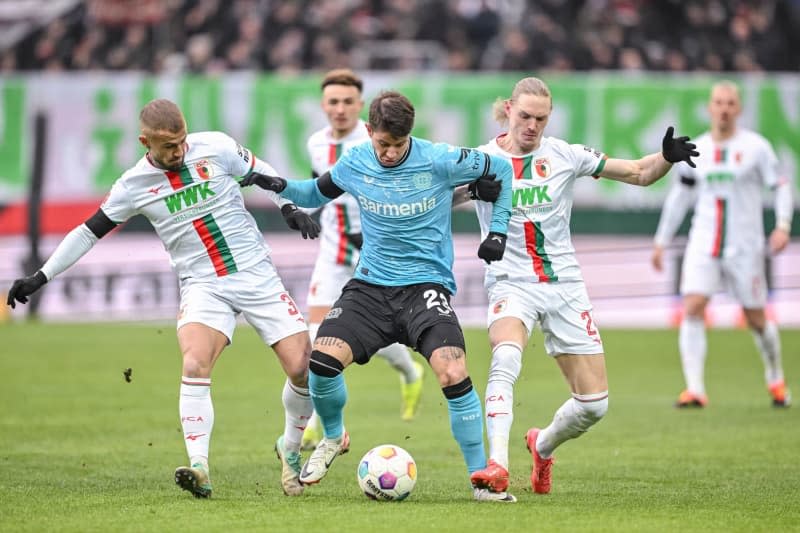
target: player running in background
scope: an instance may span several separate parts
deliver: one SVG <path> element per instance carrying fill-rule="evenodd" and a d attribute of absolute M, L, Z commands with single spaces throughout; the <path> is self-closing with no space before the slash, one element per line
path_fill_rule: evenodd
<path fill-rule="evenodd" d="M 355 273 L 321 325 L 311 355 L 309 382 L 314 407 L 322 420 L 324 437 L 303 467 L 300 480 L 308 485 L 321 481 L 335 458 L 350 442 L 342 424 L 342 412 L 348 397 L 343 372 L 351 363 L 366 364 L 374 352 L 397 341 L 411 347 L 427 358 L 447 400 L 451 430 L 460 447 L 469 473 L 486 467 L 481 404 L 467 372 L 463 332 L 449 301 L 456 288 L 452 271 L 453 259 L 451 212 L 454 188 L 495 172 L 503 187 L 492 209 L 490 231 L 477 252 L 487 262 L 502 259 L 510 207 L 511 167 L 505 160 L 474 150 L 433 143 L 410 135 L 414 120 L 414 109 L 407 97 L 392 91 L 379 94 L 370 105 L 368 127 L 370 142 L 353 147 L 329 171 L 313 181 L 287 181 L 281 178 L 256 177 L 242 181 L 281 193 L 303 207 L 315 207 L 349 192 L 358 200 L 361 211 L 363 246 Z M 516 502 L 512 495 L 474 485 L 473 496 L 478 501 Z"/>
<path fill-rule="evenodd" d="M 256 173 L 275 174 L 275 170 L 222 132 L 187 133 L 184 116 L 175 104 L 162 98 L 147 103 L 140 112 L 140 142 L 148 149 L 144 157 L 118 179 L 97 212 L 85 222 L 71 231 L 37 273 L 14 282 L 8 294 L 8 304 L 13 308 L 16 301 L 26 303 L 29 296 L 81 258 L 104 236 L 137 213 L 149 219 L 167 250 L 180 283 L 180 308 L 177 321 L 177 336 L 183 359 L 178 408 L 190 465 L 175 470 L 175 483 L 197 497 L 208 498 L 212 493 L 208 461 L 214 414 L 210 391 L 212 370 L 223 349 L 232 341 L 237 315 L 242 314 L 265 342 L 273 348 L 288 378 L 283 388 L 282 399 L 285 410 L 285 428 L 277 443 L 283 454 L 299 451 L 304 426 L 313 409 L 307 386 L 307 371 L 311 347 L 304 319 L 284 287 L 270 259 L 270 250 L 252 217 L 245 208 L 238 180 Z M 313 220 L 291 203 L 273 194 L 289 226 L 314 239 L 319 229 Z M 286 494 L 299 495 L 303 489 L 294 470 L 284 463 L 281 486 Z"/>
<path fill-rule="evenodd" d="M 310 337 L 313 343 L 320 324 L 329 311 L 346 283 L 353 276 L 362 240 L 358 203 L 352 195 L 344 194 L 323 207 L 320 216 L 321 231 L 319 252 L 311 279 L 307 299 Z M 326 73 L 321 84 L 322 94 L 322 108 L 326 115 L 329 125 L 311 135 L 306 144 L 311 161 L 313 177 L 318 177 L 328 171 L 338 159 L 352 147 L 369 140 L 366 124 L 358 118 L 364 103 L 362 97 L 363 81 L 349 69 L 336 69 Z M 401 419 L 410 420 L 414 417 L 422 392 L 423 365 L 413 360 L 406 346 L 396 343 L 379 350 L 376 354 L 384 359 L 401 374 Z M 319 441 L 322 433 L 318 418 L 314 413 L 306 428 L 301 449 L 313 449 Z"/>
<path fill-rule="evenodd" d="M 707 350 L 705 326 L 705 310 L 712 295 L 725 285 L 742 307 L 747 324 L 751 330 L 765 367 L 765 379 L 774 406 L 789 406 L 791 398 L 783 374 L 779 333 L 776 324 L 766 318 L 767 287 L 765 273 L 766 250 L 762 214 L 762 192 L 765 186 L 774 190 L 776 225 L 769 238 L 769 253 L 777 254 L 788 245 L 793 211 L 791 182 L 779 175 L 777 158 L 770 143 L 759 134 L 737 126 L 741 106 L 738 88 L 733 82 L 723 81 L 714 85 L 710 93 L 709 110 L 711 129 L 696 139 L 701 155 L 695 169 L 682 165 L 678 168 L 680 179 L 670 190 L 664 205 L 655 238 L 652 265 L 660 272 L 663 267 L 663 250 L 673 237 L 689 208 L 694 205 L 694 213 L 683 263 L 680 288 L 684 311 L 679 332 L 679 348 L 686 387 L 676 402 L 676 407 L 704 407 L 707 403 L 704 379 L 704 368 Z"/>
<path fill-rule="evenodd" d="M 513 418 L 513 386 L 521 371 L 522 353 L 537 323 L 543 331 L 545 351 L 556 361 L 570 388 L 571 396 L 556 412 L 551 423 L 543 429 L 531 428 L 524 437 L 533 459 L 531 486 L 536 493 L 548 493 L 551 488 L 551 470 L 554 450 L 565 441 L 580 436 L 605 415 L 608 405 L 608 387 L 603 346 L 571 240 L 570 221 L 575 181 L 584 176 L 604 177 L 634 185 L 647 186 L 659 179 L 676 163 L 697 154 L 686 137 L 674 139 L 671 127 L 663 139 L 661 152 L 648 155 L 638 160 L 610 159 L 600 151 L 543 135 L 553 108 L 550 89 L 540 79 L 529 77 L 517 82 L 509 99 L 498 99 L 494 108 L 495 119 L 509 129 L 478 149 L 510 161 L 514 169 L 512 217 L 509 223 L 507 248 L 503 259 L 486 266 L 485 282 L 489 296 L 488 323 L 492 357 L 485 397 L 486 423 L 490 450 L 488 468 L 472 474 L 472 480 L 502 492 L 508 485 L 508 441 Z M 476 206 L 483 236 L 490 233 L 490 213 L 485 203 L 478 202 Z"/>

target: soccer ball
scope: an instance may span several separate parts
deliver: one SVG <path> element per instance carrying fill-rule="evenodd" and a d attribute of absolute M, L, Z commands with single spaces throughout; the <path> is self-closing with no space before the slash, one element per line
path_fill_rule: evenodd
<path fill-rule="evenodd" d="M 374 500 L 391 501 L 401 501 L 408 497 L 416 484 L 417 476 L 417 469 L 415 461 L 407 451 L 395 445 L 389 444 L 384 444 L 375 447 L 367 452 L 360 461 L 357 470 L 357 477 L 359 485 L 366 496 Z"/>

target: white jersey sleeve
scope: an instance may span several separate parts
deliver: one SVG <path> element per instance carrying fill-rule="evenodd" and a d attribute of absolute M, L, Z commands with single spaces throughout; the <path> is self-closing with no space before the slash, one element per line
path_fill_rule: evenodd
<path fill-rule="evenodd" d="M 692 177 L 689 172 L 681 167 L 676 179 L 669 190 L 662 209 L 654 240 L 656 246 L 665 247 L 670 243 L 684 218 L 694 202 L 696 186 L 696 178 Z"/>
<path fill-rule="evenodd" d="M 101 205 L 102 210 L 110 220 L 117 224 L 122 224 L 138 212 L 132 200 L 132 196 L 127 189 L 125 176 L 132 171 L 128 171 L 118 180 L 114 184 Z"/>

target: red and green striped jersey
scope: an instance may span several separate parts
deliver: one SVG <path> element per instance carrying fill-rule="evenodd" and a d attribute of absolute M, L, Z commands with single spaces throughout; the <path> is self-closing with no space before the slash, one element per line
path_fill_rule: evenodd
<path fill-rule="evenodd" d="M 504 158 L 512 164 L 514 175 L 512 194 L 512 216 L 509 224 L 506 249 L 503 259 L 486 266 L 487 282 L 492 283 L 498 279 L 504 279 L 549 282 L 583 280 L 571 240 L 570 225 L 574 183 L 577 178 L 597 174 L 605 163 L 605 155 L 598 151 L 579 145 L 571 145 L 559 139 L 545 137 L 536 151 L 520 156 L 513 155 L 500 148 L 496 138 L 478 149 Z M 475 202 L 483 239 L 487 235 L 491 216 L 491 203 Z"/>
<path fill-rule="evenodd" d="M 766 239 L 763 222 L 763 193 L 765 189 L 774 188 L 782 181 L 778 161 L 772 146 L 764 137 L 750 130 L 738 128 L 731 138 L 716 143 L 708 131 L 694 141 L 700 155 L 693 159 L 696 169 L 680 162 L 673 171 L 684 179 L 675 181 L 664 205 L 655 238 L 657 245 L 666 246 L 677 231 L 688 209 L 693 205 L 694 209 L 687 246 L 687 253 L 723 258 L 764 252 Z"/>
<path fill-rule="evenodd" d="M 163 242 L 176 272 L 181 279 L 189 277 L 225 276 L 247 268 L 265 259 L 270 252 L 253 218 L 245 208 L 238 180 L 255 170 L 270 175 L 278 175 L 271 166 L 255 158 L 251 152 L 223 133 L 217 132 L 190 133 L 187 138 L 188 149 L 182 167 L 174 171 L 158 168 L 146 155 L 116 182 L 101 208 L 111 220 L 120 223 L 137 214 L 142 214 L 148 219 Z"/>

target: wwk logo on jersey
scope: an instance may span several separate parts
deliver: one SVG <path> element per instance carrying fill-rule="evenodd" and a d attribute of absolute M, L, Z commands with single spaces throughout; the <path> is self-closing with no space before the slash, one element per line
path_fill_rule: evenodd
<path fill-rule="evenodd" d="M 210 187 L 210 182 L 206 181 L 177 192 L 169 196 L 164 199 L 170 214 L 173 214 L 186 208 L 195 205 L 199 201 L 203 201 L 210 197 L 217 195 Z"/>
<path fill-rule="evenodd" d="M 512 207 L 538 205 L 552 202 L 552 200 L 548 193 L 548 185 L 544 185 L 540 186 L 531 186 L 514 189 L 512 193 Z"/>

